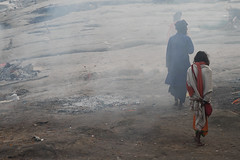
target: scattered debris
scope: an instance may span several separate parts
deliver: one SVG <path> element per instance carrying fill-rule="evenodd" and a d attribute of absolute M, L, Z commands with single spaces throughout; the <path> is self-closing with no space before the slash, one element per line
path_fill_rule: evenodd
<path fill-rule="evenodd" d="M 44 121 L 42 122 L 37 122 L 33 125 L 36 126 L 41 126 L 48 123 L 48 121 Z"/>
<path fill-rule="evenodd" d="M 7 103 L 15 101 L 18 101 L 20 99 L 18 95 L 17 94 L 13 94 L 9 96 L 6 96 L 5 100 L 1 101 L 0 100 L 0 104 Z"/>
<path fill-rule="evenodd" d="M 29 91 L 25 89 L 18 89 L 17 91 L 16 89 L 16 94 L 20 96 L 27 94 Z"/>
<path fill-rule="evenodd" d="M 0 81 L 4 81 L 2 80 L 8 81 L 21 80 L 30 79 L 36 77 L 39 72 L 40 71 L 37 71 L 33 70 L 33 65 L 31 64 L 28 65 L 23 67 L 19 65 L 21 64 L 19 63 L 14 64 L 6 63 L 3 68 L 0 68 Z"/>
<path fill-rule="evenodd" d="M 231 103 L 233 104 L 240 104 L 240 98 L 238 98 Z"/>
<path fill-rule="evenodd" d="M 16 94 L 12 94 L 11 96 L 7 96 L 6 99 L 6 100 L 10 100 L 15 101 L 19 100 L 19 96 Z"/>
<path fill-rule="evenodd" d="M 32 140 L 36 141 L 37 142 L 45 140 L 40 138 L 41 137 L 35 136 L 31 138 L 33 139 Z"/>
<path fill-rule="evenodd" d="M 1 104 L 12 102 L 13 101 L 7 100 L 2 100 L 4 101 L 0 101 L 0 105 Z"/>

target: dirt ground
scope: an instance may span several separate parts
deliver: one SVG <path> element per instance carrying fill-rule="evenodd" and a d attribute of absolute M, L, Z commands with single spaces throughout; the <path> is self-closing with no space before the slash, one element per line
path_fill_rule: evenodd
<path fill-rule="evenodd" d="M 207 159 L 218 160 L 225 159 L 234 160 L 240 158 L 240 104 L 232 104 L 233 101 L 240 97 L 240 57 L 239 50 L 240 28 L 229 28 L 226 8 L 230 6 L 240 8 L 240 3 L 236 1 L 184 1 L 186 3 L 161 3 L 155 0 L 148 2 L 140 0 L 120 1 L 108 1 L 98 0 L 90 3 L 86 0 L 81 1 L 51 0 L 25 1 L 14 1 L 15 8 L 1 9 L 1 53 L 0 64 L 20 62 L 22 66 L 32 64 L 39 72 L 36 78 L 11 81 L 0 81 L 0 159 L 40 160 L 44 159 L 119 160 L 146 160 Z M 188 106 L 188 96 L 183 108 L 173 107 L 173 99 L 167 91 L 168 87 L 164 83 L 167 72 L 165 65 L 165 54 L 168 28 L 172 21 L 172 15 L 180 9 L 183 13 L 183 17 L 189 24 L 189 35 L 193 40 L 195 51 L 190 57 L 191 62 L 197 50 L 206 50 L 210 56 L 214 87 L 213 98 L 213 113 L 209 119 L 209 134 L 201 140 L 206 144 L 202 147 L 197 147 L 193 139 L 194 133 L 192 126 L 193 115 Z M 5 97 L 15 93 L 19 96 L 19 100 L 8 102 L 4 101 Z"/>

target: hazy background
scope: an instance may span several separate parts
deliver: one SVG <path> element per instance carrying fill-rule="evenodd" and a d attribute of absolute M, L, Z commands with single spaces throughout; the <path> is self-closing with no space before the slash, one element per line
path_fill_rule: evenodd
<path fill-rule="evenodd" d="M 49 76 L 39 81 L 30 81 L 23 86 L 31 92 L 25 99 L 39 100 L 53 98 L 64 98 L 81 95 L 96 96 L 104 96 L 105 101 L 116 98 L 115 102 L 129 98 L 135 103 L 150 101 L 154 103 L 171 103 L 172 97 L 167 93 L 168 87 L 164 83 L 166 75 L 165 56 L 169 27 L 173 22 L 173 14 L 178 11 L 182 11 L 182 18 L 188 22 L 188 35 L 192 38 L 195 48 L 194 54 L 190 58 L 191 62 L 197 50 L 204 50 L 209 53 L 214 76 L 214 85 L 217 86 L 217 81 L 228 79 L 234 81 L 238 80 L 239 66 L 239 28 L 232 28 L 228 26 L 229 14 L 227 9 L 231 7 L 240 9 L 240 1 L 211 0 L 213 1 L 201 0 L 111 0 L 107 1 L 103 0 L 90 1 L 86 0 L 35 0 L 17 0 L 10 2 L 1 0 L 0 5 L 1 12 L 0 29 L 1 46 L 0 63 L 20 61 L 23 65 L 32 64 L 36 70 L 40 71 L 39 76 Z M 8 86 L 8 92 L 16 90 L 16 86 Z M 105 96 L 110 94 L 112 97 Z"/>

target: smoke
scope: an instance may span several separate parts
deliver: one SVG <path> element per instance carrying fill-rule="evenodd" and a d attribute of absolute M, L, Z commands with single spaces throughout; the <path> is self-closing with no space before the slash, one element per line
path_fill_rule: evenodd
<path fill-rule="evenodd" d="M 2 55 L 9 55 L 9 50 L 4 50 L 9 41 L 9 37 L 13 37 L 11 52 L 12 56 L 4 57 L 1 61 L 9 62 L 15 60 L 22 60 L 26 64 L 30 63 L 41 70 L 40 76 L 48 75 L 48 78 L 38 82 L 29 83 L 28 86 L 37 94 L 29 97 L 37 99 L 60 97 L 68 97 L 85 94 L 88 96 L 95 96 L 108 97 L 104 95 L 115 95 L 115 97 L 129 97 L 123 100 L 130 101 L 135 100 L 143 103 L 146 102 L 170 105 L 171 98 L 167 92 L 167 87 L 164 83 L 167 71 L 165 65 L 166 46 L 168 38 L 167 33 L 172 22 L 173 16 L 176 11 L 182 11 L 182 18 L 188 22 L 189 34 L 193 40 L 196 50 L 205 50 L 210 54 L 218 47 L 214 46 L 206 46 L 206 44 L 224 44 L 227 40 L 223 38 L 228 32 L 224 30 L 224 25 L 227 20 L 226 16 L 228 13 L 226 10 L 227 2 L 222 1 L 217 3 L 213 3 L 208 1 L 195 1 L 191 0 L 179 1 L 175 0 L 166 2 L 167 1 L 155 0 L 151 1 L 141 0 L 120 1 L 114 0 L 109 1 L 99 0 L 90 2 L 86 0 L 82 1 L 39 1 L 36 3 L 22 4 L 22 7 L 16 9 L 4 16 L 5 12 L 0 15 L 5 18 L 1 23 L 1 43 Z"/>

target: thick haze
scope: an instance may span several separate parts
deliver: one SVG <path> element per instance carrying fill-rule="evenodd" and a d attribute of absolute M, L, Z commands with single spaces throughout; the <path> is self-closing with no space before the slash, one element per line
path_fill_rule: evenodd
<path fill-rule="evenodd" d="M 33 64 L 35 68 L 41 71 L 39 76 L 50 76 L 42 82 L 32 82 L 28 84 L 32 91 L 38 93 L 29 98 L 61 97 L 72 96 L 81 93 L 89 92 L 89 94 L 98 95 L 114 94 L 123 96 L 136 97 L 140 100 L 149 98 L 159 100 L 160 98 L 168 96 L 167 87 L 164 82 L 166 76 L 165 55 L 169 27 L 173 22 L 173 16 L 175 12 L 182 11 L 182 18 L 188 22 L 188 35 L 192 38 L 195 48 L 194 54 L 199 50 L 204 50 L 209 53 L 212 66 L 217 72 L 223 70 L 216 65 L 225 61 L 225 55 L 222 51 L 227 48 L 238 49 L 239 35 L 238 28 L 231 29 L 227 28 L 229 15 L 228 9 L 231 7 L 240 9 L 240 3 L 237 1 L 218 1 L 180 0 L 176 1 L 152 0 L 108 0 L 110 1 L 99 0 L 90 2 L 86 0 L 53 0 L 49 1 L 43 0 L 36 0 L 36 4 L 33 0 L 18 1 L 16 0 L 11 3 L 7 1 L 0 1 L 1 15 L 1 28 L 0 35 L 1 41 L 0 45 L 1 49 L 0 63 L 11 62 L 15 60 L 20 61 L 25 64 Z M 230 58 L 228 63 L 232 65 L 240 64 L 234 58 Z M 221 78 L 221 74 L 214 71 L 214 76 Z M 231 50 L 231 54 L 235 57 L 240 55 Z M 217 62 L 213 60 L 220 57 Z M 193 54 L 190 58 L 192 62 Z"/>

